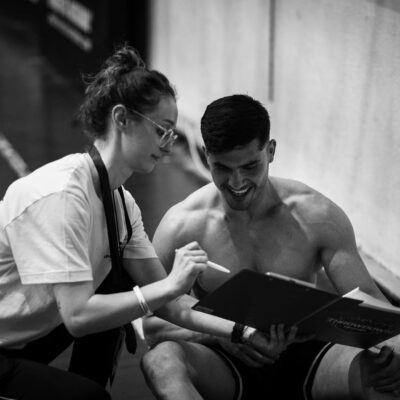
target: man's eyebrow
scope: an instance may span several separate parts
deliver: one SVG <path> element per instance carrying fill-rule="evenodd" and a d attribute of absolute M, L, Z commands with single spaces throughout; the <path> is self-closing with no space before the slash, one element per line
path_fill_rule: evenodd
<path fill-rule="evenodd" d="M 228 168 L 228 166 L 220 162 L 216 161 L 212 163 L 216 166 Z"/>
<path fill-rule="evenodd" d="M 259 163 L 259 160 L 252 160 L 250 161 L 238 166 L 238 168 L 248 167 L 251 166 L 255 165 Z M 230 168 L 230 167 L 220 162 L 217 161 L 213 163 L 215 164 L 213 165 L 226 168 Z"/>
<path fill-rule="evenodd" d="M 258 164 L 259 160 L 254 160 L 250 161 L 246 163 L 241 165 L 240 167 L 246 167 Z"/>

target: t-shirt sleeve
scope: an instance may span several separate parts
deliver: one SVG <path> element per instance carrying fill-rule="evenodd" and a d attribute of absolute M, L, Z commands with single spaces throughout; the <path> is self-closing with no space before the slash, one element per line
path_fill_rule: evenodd
<path fill-rule="evenodd" d="M 154 248 L 145 231 L 143 223 L 140 209 L 130 193 L 124 190 L 124 195 L 129 216 L 132 228 L 132 236 L 130 240 L 127 244 L 124 251 L 124 258 L 139 259 L 153 258 L 157 258 Z"/>
<path fill-rule="evenodd" d="M 6 234 L 8 235 L 11 247 L 21 280 L 23 284 L 36 284 L 70 282 L 89 281 L 93 279 L 88 250 L 88 232 L 90 224 L 90 216 L 87 211 L 87 200 L 69 192 L 62 191 L 47 196 L 32 204 L 20 215 L 6 226 Z"/>

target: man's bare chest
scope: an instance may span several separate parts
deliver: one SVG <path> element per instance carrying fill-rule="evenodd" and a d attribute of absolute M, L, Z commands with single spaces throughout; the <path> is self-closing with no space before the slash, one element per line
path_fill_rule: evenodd
<path fill-rule="evenodd" d="M 202 247 L 207 251 L 210 260 L 225 266 L 234 273 L 244 269 L 249 269 L 261 272 L 274 272 L 291 276 L 298 279 L 311 280 L 319 265 L 318 248 L 315 239 L 309 230 L 297 224 L 279 224 L 279 219 L 269 224 L 257 223 L 250 226 L 242 224 L 229 225 L 222 222 L 215 221 L 208 227 L 201 243 Z M 209 269 L 198 279 L 202 287 L 208 291 L 212 290 L 228 279 L 229 275 Z"/>

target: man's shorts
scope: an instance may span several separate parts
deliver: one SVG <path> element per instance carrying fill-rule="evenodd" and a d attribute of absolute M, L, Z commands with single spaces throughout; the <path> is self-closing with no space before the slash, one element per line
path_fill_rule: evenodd
<path fill-rule="evenodd" d="M 311 392 L 313 380 L 318 366 L 324 355 L 333 344 L 316 340 L 312 340 L 304 343 L 297 343 L 291 344 L 288 348 L 273 365 L 267 365 L 258 368 L 250 367 L 232 355 L 226 352 L 220 346 L 208 346 L 220 355 L 232 371 L 236 384 L 236 388 L 234 400 L 278 399 L 305 400 L 312 400 Z"/>

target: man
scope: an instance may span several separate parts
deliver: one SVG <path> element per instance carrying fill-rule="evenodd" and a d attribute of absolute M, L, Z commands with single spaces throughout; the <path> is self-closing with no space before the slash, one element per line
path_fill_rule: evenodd
<path fill-rule="evenodd" d="M 271 271 L 314 283 L 322 266 L 337 292 L 342 294 L 356 287 L 381 300 L 387 301 L 370 276 L 358 252 L 352 226 L 346 215 L 338 206 L 318 192 L 300 182 L 269 176 L 269 167 L 275 156 L 276 142 L 269 138 L 270 124 L 268 113 L 259 102 L 246 95 L 233 95 L 216 100 L 207 107 L 201 122 L 201 130 L 205 145 L 205 153 L 213 181 L 170 209 L 161 222 L 154 236 L 154 246 L 164 266 L 171 269 L 175 249 L 190 241 L 196 240 L 207 253 L 210 260 L 230 268 L 231 276 L 209 268 L 198 278 L 192 293 L 198 298 L 213 290 L 235 273 L 245 268 L 261 272 Z M 143 359 L 142 368 L 146 378 L 155 395 L 161 399 L 256 399 L 261 398 L 350 399 L 357 398 L 389 399 L 400 395 L 400 356 L 388 346 L 372 351 L 325 343 L 312 339 L 302 343 L 291 344 L 277 359 L 271 360 L 256 351 L 249 343 L 239 344 L 182 329 L 153 317 L 143 321 L 147 339 L 152 348 Z M 180 300 L 192 305 L 196 300 L 186 296 Z"/>

